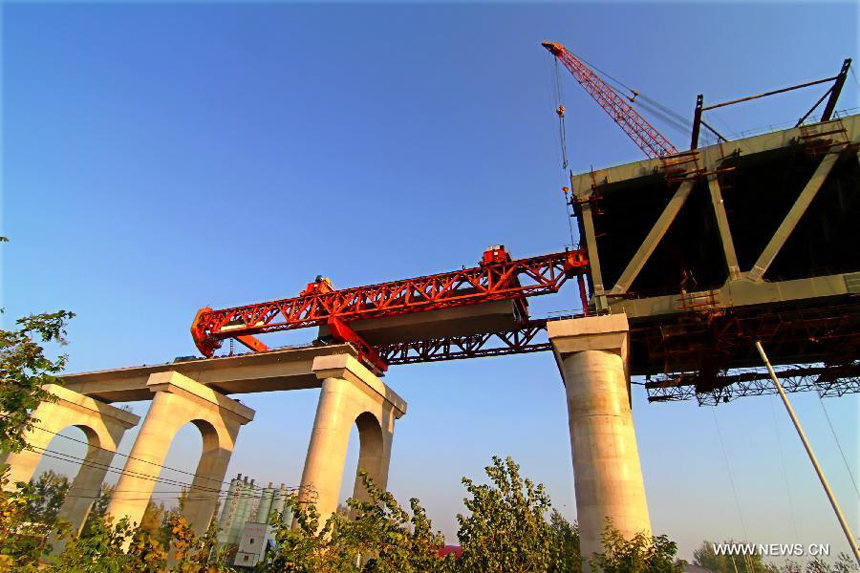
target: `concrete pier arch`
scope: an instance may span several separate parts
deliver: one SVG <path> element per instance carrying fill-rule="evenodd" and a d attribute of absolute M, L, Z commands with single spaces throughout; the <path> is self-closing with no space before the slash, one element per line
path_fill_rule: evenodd
<path fill-rule="evenodd" d="M 10 466 L 10 487 L 19 482 L 28 482 L 34 475 L 49 445 L 60 432 L 72 427 L 80 429 L 85 437 L 86 453 L 72 482 L 57 518 L 72 524 L 72 531 L 80 531 L 96 497 L 124 433 L 139 422 L 139 417 L 129 412 L 103 403 L 58 385 L 49 385 L 44 387 L 55 396 L 57 400 L 43 402 L 32 413 L 32 418 L 37 421 L 32 429 L 26 433 L 27 449 L 17 453 L 6 454 L 2 461 Z"/>
<path fill-rule="evenodd" d="M 176 433 L 185 425 L 191 423 L 200 431 L 203 444 L 202 451 L 188 496 L 183 514 L 197 533 L 203 533 L 211 520 L 240 427 L 253 419 L 254 411 L 238 402 L 175 371 L 165 371 L 150 374 L 147 386 L 154 397 L 106 512 L 116 520 L 125 518 L 134 523 L 140 523 Z"/>
<path fill-rule="evenodd" d="M 314 503 L 320 515 L 321 527 L 337 507 L 350 434 L 353 424 L 357 425 L 360 444 L 358 470 L 365 470 L 379 487 L 386 489 L 395 421 L 406 413 L 406 403 L 352 356 L 344 354 L 318 357 L 313 362 L 313 371 L 323 382 L 301 483 L 303 501 Z M 366 499 L 366 493 L 360 480 L 356 479 L 353 496 L 359 499 Z"/>

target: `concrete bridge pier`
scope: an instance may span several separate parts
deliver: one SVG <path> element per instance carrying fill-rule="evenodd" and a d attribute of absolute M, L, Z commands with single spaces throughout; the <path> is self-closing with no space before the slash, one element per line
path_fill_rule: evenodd
<path fill-rule="evenodd" d="M 603 551 L 602 537 L 606 517 L 628 539 L 638 532 L 652 533 L 631 410 L 628 364 L 628 324 L 626 314 L 616 314 L 548 322 L 548 334 L 566 387 L 577 512 L 580 529 L 581 552 L 584 558 Z"/>
<path fill-rule="evenodd" d="M 395 421 L 406 413 L 406 403 L 358 361 L 348 354 L 315 357 L 312 371 L 323 382 L 301 483 L 301 499 L 306 502 L 313 502 L 320 516 L 320 528 L 336 509 L 338 504 L 350 432 L 354 423 L 358 426 L 360 445 L 358 469 L 365 470 L 380 488 L 386 489 Z M 353 495 L 359 499 L 366 499 L 366 491 L 357 475 Z"/>
<path fill-rule="evenodd" d="M 86 436 L 88 448 L 85 458 L 67 493 L 65 500 L 58 514 L 58 518 L 71 524 L 72 530 L 78 532 L 83 525 L 93 504 L 122 437 L 126 430 L 139 423 L 139 417 L 131 413 L 98 401 L 60 386 L 51 384 L 44 387 L 58 399 L 52 402 L 43 402 L 31 413 L 36 427 L 27 433 L 25 437 L 30 448 L 17 453 L 8 453 L 2 461 L 10 466 L 10 488 L 14 488 L 16 482 L 28 482 L 33 476 L 42 458 L 43 453 L 57 433 L 71 426 L 79 427 Z"/>
<path fill-rule="evenodd" d="M 223 481 L 240 427 L 254 418 L 253 410 L 226 396 L 175 371 L 164 371 L 151 374 L 146 385 L 153 396 L 153 400 L 106 512 L 117 521 L 126 516 L 131 522 L 140 523 L 171 444 L 177 431 L 188 423 L 192 423 L 200 430 L 203 441 L 203 450 L 189 492 L 183 515 L 198 535 L 205 532 L 213 515 L 219 491 L 224 487 Z"/>

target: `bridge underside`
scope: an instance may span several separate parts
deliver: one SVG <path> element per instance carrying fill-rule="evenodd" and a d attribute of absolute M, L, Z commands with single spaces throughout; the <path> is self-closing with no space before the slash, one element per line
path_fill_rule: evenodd
<path fill-rule="evenodd" d="M 760 339 L 774 364 L 781 365 L 793 390 L 814 389 L 827 396 L 860 390 L 860 233 L 860 166 L 857 153 L 860 142 L 860 115 L 710 146 L 667 159 L 643 161 L 573 177 L 574 206 L 591 265 L 590 295 L 597 312 L 626 313 L 631 323 L 631 374 L 648 376 L 646 384 L 651 401 L 697 398 L 702 403 L 719 403 L 735 396 L 769 392 L 771 385 L 752 344 Z"/>

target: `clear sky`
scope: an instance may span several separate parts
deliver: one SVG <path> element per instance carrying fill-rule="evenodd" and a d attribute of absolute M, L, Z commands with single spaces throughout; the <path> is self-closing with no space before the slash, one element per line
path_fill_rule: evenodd
<path fill-rule="evenodd" d="M 538 42 L 557 41 L 639 91 L 688 117 L 700 92 L 711 103 L 836 74 L 844 58 L 858 56 L 856 4 L 492 4 L 103 4 L 7 2 L 2 6 L 3 216 L 3 302 L 6 327 L 21 314 L 64 308 L 78 313 L 69 329 L 70 372 L 161 362 L 196 352 L 187 329 L 198 307 L 235 305 L 295 295 L 317 274 L 327 274 L 338 288 L 447 270 L 476 263 L 486 245 L 504 243 L 516 257 L 553 252 L 570 242 L 563 198 L 551 59 Z M 653 528 L 677 541 L 685 559 L 705 539 L 747 538 L 756 542 L 830 542 L 838 552 L 848 548 L 781 404 L 771 397 L 743 399 L 714 409 L 679 403 L 649 405 L 637 386 L 632 400 Z M 461 476 L 480 477 L 493 454 L 514 456 L 527 475 L 546 484 L 556 506 L 570 519 L 576 518 L 564 391 L 552 356 L 540 354 L 391 368 L 385 380 L 409 402 L 409 413 L 397 424 L 389 486 L 402 502 L 416 495 L 451 542 L 456 542 L 456 513 L 462 510 Z M 299 484 L 318 391 L 242 396 L 258 415 L 241 433 L 227 476 L 242 472 L 264 482 Z M 561 75 L 572 169 L 576 172 L 638 160 L 642 154 L 565 73 Z M 793 401 L 855 531 L 860 531 L 860 503 L 816 395 L 793 395 Z M 730 109 L 715 116 L 716 127 L 731 134 L 797 120 L 822 92 L 815 89 Z M 858 475 L 857 396 L 824 400 L 849 464 Z M 185 427 L 172 445 L 167 465 L 193 472 L 201 445 L 195 428 Z M 532 302 L 535 314 L 578 307 L 575 286 Z M 850 77 L 838 108 L 858 107 L 858 82 Z M 690 136 L 654 121 L 681 148 Z M 57 437 L 50 447 L 80 456 L 84 451 Z M 358 458 L 353 434 L 346 474 L 350 480 Z M 310 341 L 311 331 L 279 338 L 284 342 Z M 129 452 L 136 433 L 124 438 L 121 451 Z M 143 416 L 147 403 L 136 403 L 133 410 Z"/>

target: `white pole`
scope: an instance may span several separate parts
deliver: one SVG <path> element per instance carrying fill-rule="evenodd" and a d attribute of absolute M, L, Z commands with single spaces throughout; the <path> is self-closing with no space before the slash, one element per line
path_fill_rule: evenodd
<path fill-rule="evenodd" d="M 756 341 L 755 345 L 765 364 L 788 412 L 825 491 L 857 561 L 860 565 L 860 553 L 855 539 L 830 488 L 822 470 L 818 463 L 811 446 L 807 439 L 788 399 L 782 387 L 760 342 Z"/>

